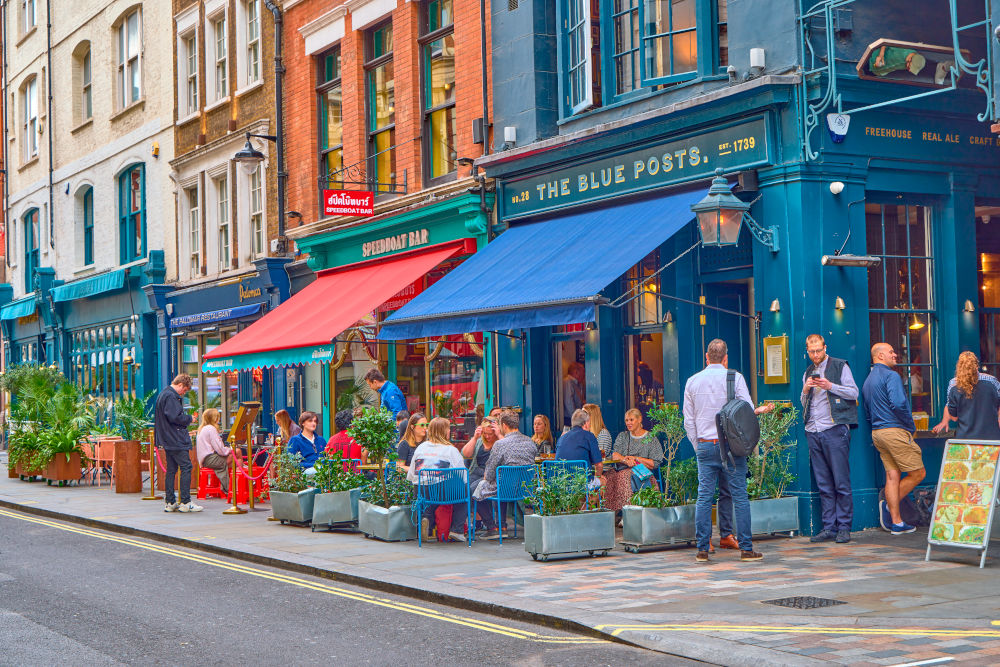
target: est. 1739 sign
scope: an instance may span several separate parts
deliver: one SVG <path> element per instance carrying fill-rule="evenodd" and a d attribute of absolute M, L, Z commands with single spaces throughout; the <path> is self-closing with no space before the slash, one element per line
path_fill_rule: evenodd
<path fill-rule="evenodd" d="M 674 140 L 624 152 L 542 174 L 502 182 L 500 199 L 504 219 L 514 219 L 627 194 L 710 177 L 718 167 L 730 172 L 771 163 L 766 119 L 762 117 L 686 136 Z"/>

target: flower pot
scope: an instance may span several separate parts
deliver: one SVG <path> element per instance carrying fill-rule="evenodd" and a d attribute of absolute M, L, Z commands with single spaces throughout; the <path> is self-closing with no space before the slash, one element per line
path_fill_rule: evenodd
<path fill-rule="evenodd" d="M 623 542 L 627 551 L 637 554 L 639 547 L 694 542 L 696 533 L 695 526 L 695 504 L 661 508 L 651 508 L 627 505 L 622 509 L 623 535 Z"/>
<path fill-rule="evenodd" d="M 272 514 L 275 519 L 280 520 L 282 524 L 287 522 L 301 524 L 311 523 L 314 507 L 314 501 L 319 489 L 310 487 L 297 493 L 288 492 L 270 491 Z"/>
<path fill-rule="evenodd" d="M 587 553 L 592 556 L 598 553 L 605 555 L 614 547 L 615 539 L 614 512 L 599 510 L 574 514 L 543 516 L 535 514 L 524 516 L 524 548 L 536 560 L 546 561 L 551 554 L 566 554 Z"/>
<path fill-rule="evenodd" d="M 411 505 L 394 506 L 386 508 L 360 500 L 358 504 L 358 529 L 371 539 L 373 537 L 385 541 L 404 541 L 416 539 L 417 535 L 416 528 L 411 519 Z"/>
<path fill-rule="evenodd" d="M 34 478 L 42 475 L 43 470 L 38 468 L 29 468 L 26 464 L 18 463 L 16 467 L 16 472 L 17 476 L 26 481 L 34 481 Z"/>
<path fill-rule="evenodd" d="M 195 449 L 189 450 L 189 457 L 192 463 L 192 473 L 190 487 L 191 490 L 197 490 L 200 473 L 200 466 L 197 460 L 197 453 Z M 165 470 L 160 468 L 160 463 L 154 463 L 155 468 L 156 486 L 157 490 L 161 491 L 165 491 Z M 174 489 L 179 492 L 180 484 L 180 474 L 179 470 L 175 475 Z M 159 459 L 165 467 L 167 464 L 164 451 L 159 449 Z M 140 479 L 144 471 L 139 469 Z M 141 461 L 141 457 L 136 460 Z M 139 451 L 140 455 L 143 452 Z M 140 462 L 140 468 L 142 467 Z"/>
<path fill-rule="evenodd" d="M 795 496 L 781 497 L 783 498 L 754 500 L 750 501 L 751 519 L 751 534 L 758 535 L 786 532 L 793 534 L 800 530 L 798 507 L 799 498 Z"/>
<path fill-rule="evenodd" d="M 342 526 L 356 524 L 359 515 L 358 506 L 361 488 L 350 489 L 352 490 L 327 493 L 318 493 L 315 497 L 312 518 L 312 529 L 314 530 L 319 527 L 333 528 L 339 524 Z"/>
<path fill-rule="evenodd" d="M 72 452 L 68 457 L 63 453 L 56 454 L 43 471 L 42 475 L 51 485 L 51 482 L 59 482 L 61 487 L 65 482 L 80 481 L 82 474 L 82 468 L 81 457 L 78 452 Z"/>

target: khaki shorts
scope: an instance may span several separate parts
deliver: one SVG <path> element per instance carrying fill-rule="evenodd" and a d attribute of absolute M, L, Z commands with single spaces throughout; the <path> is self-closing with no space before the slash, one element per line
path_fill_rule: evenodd
<path fill-rule="evenodd" d="M 912 434 L 901 428 L 885 428 L 872 431 L 873 444 L 879 452 L 885 469 L 903 472 L 911 472 L 923 468 L 922 455 L 920 448 L 914 440 Z"/>

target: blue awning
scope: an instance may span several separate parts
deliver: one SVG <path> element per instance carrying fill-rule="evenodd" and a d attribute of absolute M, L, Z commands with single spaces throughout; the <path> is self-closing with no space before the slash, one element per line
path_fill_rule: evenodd
<path fill-rule="evenodd" d="M 4 306 L 0 310 L 0 320 L 13 320 L 34 314 L 36 309 L 36 303 L 34 295 L 10 303 Z"/>
<path fill-rule="evenodd" d="M 94 296 L 113 290 L 120 289 L 124 286 L 126 269 L 119 269 L 64 284 L 51 290 L 54 302 L 62 302 Z"/>
<path fill-rule="evenodd" d="M 509 229 L 388 318 L 379 333 L 381 339 L 396 340 L 481 331 L 516 329 L 593 321 L 601 291 L 694 218 L 690 206 L 704 197 L 704 188 L 663 197 L 577 213 Z"/>
<path fill-rule="evenodd" d="M 170 321 L 170 327 L 177 328 L 212 323 L 231 319 L 235 319 L 249 316 L 257 313 L 262 309 L 263 303 L 256 303 L 247 305 L 237 306 L 232 308 L 187 315 L 173 317 Z"/>

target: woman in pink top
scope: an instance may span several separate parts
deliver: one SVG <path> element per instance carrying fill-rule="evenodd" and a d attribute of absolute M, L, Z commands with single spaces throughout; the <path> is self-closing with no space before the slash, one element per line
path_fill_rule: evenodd
<path fill-rule="evenodd" d="M 233 458 L 233 450 L 223 443 L 218 427 L 220 419 L 220 412 L 216 409 L 207 409 L 202 414 L 196 442 L 196 453 L 200 466 L 211 468 L 219 479 L 223 494 L 228 496 L 231 466 Z"/>

